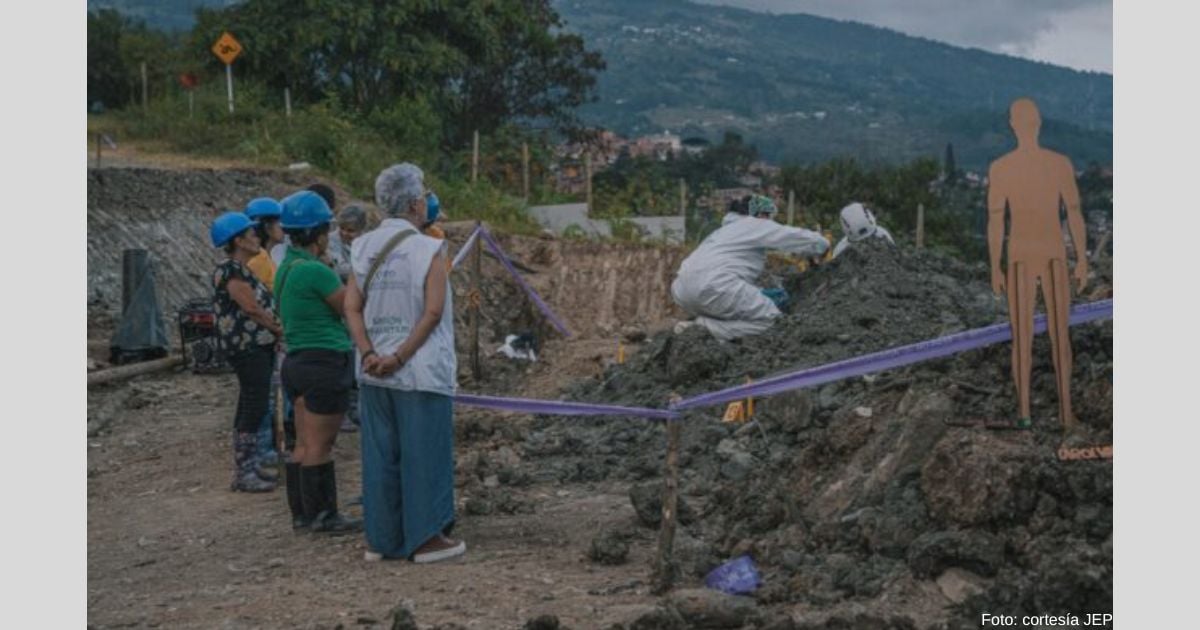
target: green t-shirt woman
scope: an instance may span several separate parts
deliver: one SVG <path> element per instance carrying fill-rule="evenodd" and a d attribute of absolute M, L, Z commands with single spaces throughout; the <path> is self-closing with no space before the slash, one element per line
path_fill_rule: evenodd
<path fill-rule="evenodd" d="M 361 529 L 361 521 L 348 519 L 339 514 L 332 449 L 345 414 L 349 407 L 354 370 L 350 339 L 342 320 L 344 288 L 338 276 L 318 259 L 328 247 L 330 225 L 333 215 L 326 201 L 315 192 L 304 190 L 285 198 L 280 222 L 292 243 L 276 273 L 274 282 L 287 352 L 281 371 L 282 387 L 295 407 L 297 436 L 295 449 L 286 467 L 289 505 L 293 518 L 293 528 L 325 533 L 344 533 Z"/>

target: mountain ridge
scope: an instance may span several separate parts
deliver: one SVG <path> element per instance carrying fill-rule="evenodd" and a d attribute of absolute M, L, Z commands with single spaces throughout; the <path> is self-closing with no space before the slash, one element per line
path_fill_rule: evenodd
<path fill-rule="evenodd" d="M 898 162 L 920 157 L 941 157 L 946 145 L 952 143 L 960 166 L 982 170 L 988 162 L 1014 146 L 1006 121 L 1007 105 L 1018 96 L 1032 96 L 1044 113 L 1043 144 L 1071 156 L 1079 169 L 1089 162 L 1112 162 L 1112 74 L 1072 69 L 973 48 L 965 48 L 879 26 L 812 15 L 763 13 L 729 6 L 699 4 L 682 0 L 605 0 L 601 1 L 557 0 L 553 4 L 565 20 L 565 29 L 582 35 L 588 48 L 601 51 L 609 67 L 598 77 L 597 100 L 580 109 L 584 122 L 630 136 L 667 131 L 717 142 L 726 131 L 735 131 L 757 146 L 765 159 L 780 163 L 804 163 L 848 156 L 867 162 Z M 89 0 L 88 9 L 115 8 L 159 28 L 188 28 L 195 8 L 227 6 L 230 0 Z"/>
<path fill-rule="evenodd" d="M 714 140 L 728 127 L 743 134 L 771 160 L 801 162 L 848 156 L 871 161 L 895 161 L 939 154 L 952 142 L 962 165 L 979 168 L 1011 146 L 1006 120 L 1007 105 L 1018 96 L 1032 96 L 1047 118 L 1044 141 L 1081 161 L 1111 162 L 1112 76 L 943 43 L 876 26 L 803 14 L 773 14 L 673 0 L 649 4 L 626 0 L 600 2 L 559 1 L 556 5 L 570 29 L 603 54 L 609 65 L 598 84 L 599 102 L 584 107 L 585 119 L 630 135 L 669 130 Z"/>

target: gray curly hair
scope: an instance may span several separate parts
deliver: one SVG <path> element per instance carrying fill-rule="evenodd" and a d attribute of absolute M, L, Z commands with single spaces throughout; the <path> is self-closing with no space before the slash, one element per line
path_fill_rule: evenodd
<path fill-rule="evenodd" d="M 423 171 L 415 165 L 406 162 L 392 165 L 381 171 L 375 182 L 375 202 L 389 216 L 401 216 L 406 213 L 410 204 L 423 196 L 425 191 L 423 180 Z"/>
<path fill-rule="evenodd" d="M 346 226 L 350 228 L 360 230 L 365 229 L 368 217 L 366 211 L 361 207 L 357 205 L 347 205 L 337 216 L 337 222 L 339 226 Z"/>

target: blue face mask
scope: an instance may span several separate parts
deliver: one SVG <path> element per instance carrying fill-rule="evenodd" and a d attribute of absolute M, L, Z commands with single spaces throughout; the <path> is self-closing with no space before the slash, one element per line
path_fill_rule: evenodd
<path fill-rule="evenodd" d="M 426 219 L 427 224 L 432 224 L 439 217 L 440 202 L 435 192 L 429 191 L 426 195 L 427 208 Z"/>

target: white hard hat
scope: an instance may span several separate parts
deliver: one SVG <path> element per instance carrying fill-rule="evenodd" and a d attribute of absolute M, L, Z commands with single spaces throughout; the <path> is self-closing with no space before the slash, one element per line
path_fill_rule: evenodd
<path fill-rule="evenodd" d="M 877 225 L 873 213 L 860 203 L 856 202 L 846 206 L 841 210 L 840 217 L 841 225 L 845 236 L 851 242 L 856 242 L 872 236 L 876 233 Z"/>

